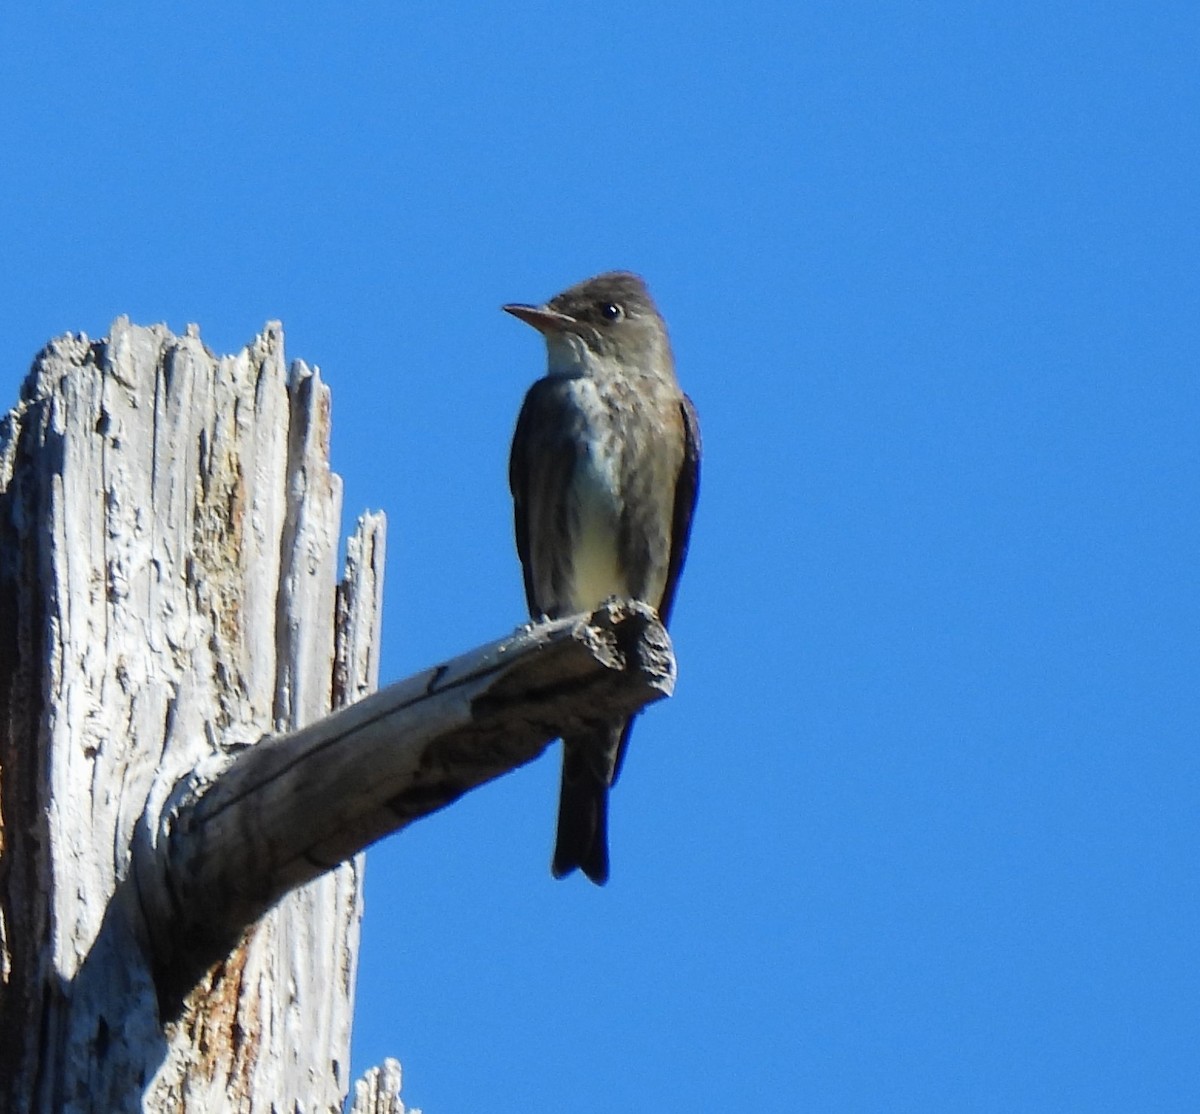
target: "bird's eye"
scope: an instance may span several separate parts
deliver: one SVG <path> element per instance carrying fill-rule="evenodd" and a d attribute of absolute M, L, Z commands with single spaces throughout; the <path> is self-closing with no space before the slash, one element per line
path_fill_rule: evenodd
<path fill-rule="evenodd" d="M 601 306 L 601 312 L 604 318 L 609 321 L 616 321 L 621 319 L 624 315 L 624 310 L 619 304 L 613 303 L 608 303 Z"/>

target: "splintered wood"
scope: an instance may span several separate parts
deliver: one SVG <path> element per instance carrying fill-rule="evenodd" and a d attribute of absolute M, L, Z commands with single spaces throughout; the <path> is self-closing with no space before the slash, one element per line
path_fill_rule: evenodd
<path fill-rule="evenodd" d="M 341 484 L 329 468 L 330 395 L 316 371 L 284 361 L 282 329 L 275 323 L 235 357 L 215 357 L 192 328 L 182 337 L 119 319 L 106 340 L 60 337 L 39 354 L 17 405 L 0 426 L 0 592 L 2 656 L 0 947 L 6 977 L 0 1014 L 1 1106 L 7 1110 L 267 1110 L 288 1096 L 304 1095 L 309 1109 L 334 1109 L 349 1088 L 349 1037 L 361 902 L 361 862 L 354 858 L 285 898 L 192 990 L 176 1022 L 162 1026 L 137 932 L 139 896 L 130 880 L 131 854 L 183 774 L 222 764 L 230 753 L 268 734 L 301 726 L 329 712 L 337 659 L 340 695 L 358 696 L 375 686 L 384 521 L 368 515 L 357 526 L 355 581 L 342 587 L 342 612 L 334 604 Z"/>

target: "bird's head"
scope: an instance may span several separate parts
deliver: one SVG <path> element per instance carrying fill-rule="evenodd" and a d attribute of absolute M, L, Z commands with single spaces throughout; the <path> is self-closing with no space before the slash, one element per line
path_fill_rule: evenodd
<path fill-rule="evenodd" d="M 549 373 L 553 375 L 602 375 L 606 367 L 618 362 L 627 371 L 672 365 L 666 327 L 642 278 L 629 272 L 607 272 L 574 285 L 542 305 L 508 304 L 501 308 L 542 332 L 547 344 Z"/>

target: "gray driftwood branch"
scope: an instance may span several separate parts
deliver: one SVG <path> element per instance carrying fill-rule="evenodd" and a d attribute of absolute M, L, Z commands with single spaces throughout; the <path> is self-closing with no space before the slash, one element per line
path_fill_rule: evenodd
<path fill-rule="evenodd" d="M 612 601 L 594 613 L 520 628 L 516 633 L 382 690 L 289 735 L 267 739 L 222 762 L 220 772 L 198 769 L 183 781 L 159 819 L 157 839 L 139 842 L 135 855 L 138 890 L 163 1003 L 171 1007 L 207 966 L 227 952 L 242 932 L 283 895 L 414 820 L 448 804 L 468 790 L 536 758 L 550 742 L 576 726 L 631 713 L 671 693 L 676 668 L 667 634 L 651 608 L 635 602 Z"/>

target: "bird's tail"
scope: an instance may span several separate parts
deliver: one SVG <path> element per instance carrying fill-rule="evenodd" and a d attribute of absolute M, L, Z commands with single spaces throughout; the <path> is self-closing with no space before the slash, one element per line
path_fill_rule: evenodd
<path fill-rule="evenodd" d="M 608 795 L 616 764 L 618 750 L 624 728 L 624 722 L 599 729 L 595 734 L 563 738 L 563 761 L 556 844 L 552 866 L 552 874 L 559 879 L 578 867 L 595 884 L 605 884 L 609 874 L 607 830 Z"/>

